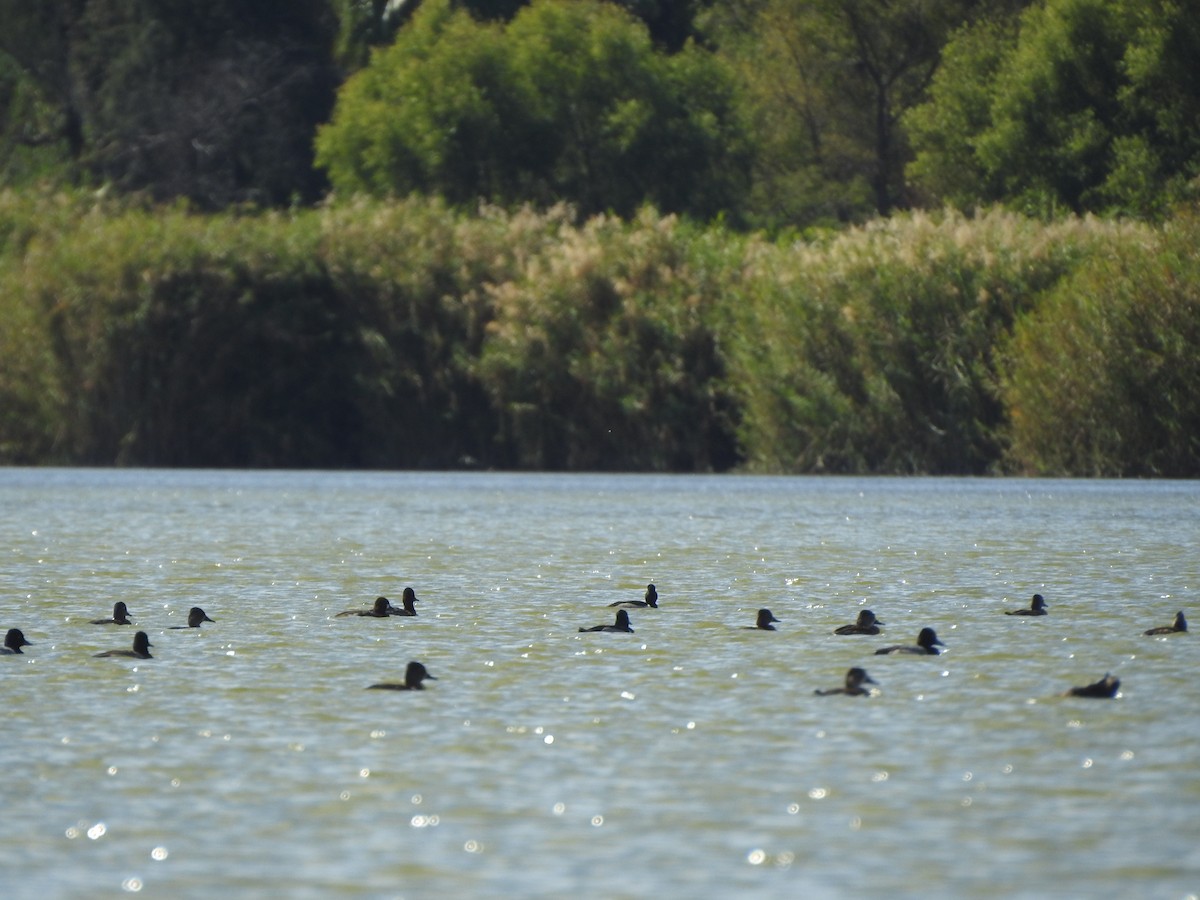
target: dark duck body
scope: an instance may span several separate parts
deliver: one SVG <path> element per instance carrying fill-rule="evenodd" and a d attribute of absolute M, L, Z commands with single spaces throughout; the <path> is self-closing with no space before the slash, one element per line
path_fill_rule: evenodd
<path fill-rule="evenodd" d="M 388 615 L 395 616 L 417 616 L 414 604 L 419 601 L 415 594 L 414 588 L 407 587 L 403 589 L 402 598 L 402 606 L 399 608 L 389 605 Z"/>
<path fill-rule="evenodd" d="M 132 625 L 126 603 L 122 601 L 118 601 L 114 605 L 112 617 L 103 619 L 91 620 L 90 624 L 104 625 L 108 624 L 125 625 Z"/>
<path fill-rule="evenodd" d="M 1027 616 L 1040 616 L 1047 615 L 1047 608 L 1042 594 L 1034 594 L 1031 600 L 1031 606 L 1026 609 L 1010 610 L 1005 613 L 1006 615 Z"/>
<path fill-rule="evenodd" d="M 1179 611 L 1176 615 L 1173 624 L 1169 626 L 1158 627 L 1149 629 L 1144 632 L 1145 635 L 1161 635 L 1187 632 L 1188 629 L 1187 624 L 1183 611 Z"/>
<path fill-rule="evenodd" d="M 633 633 L 628 613 L 625 609 L 618 609 L 616 616 L 615 623 L 611 625 L 603 625 L 586 628 L 579 628 L 579 632 L 616 632 Z"/>
<path fill-rule="evenodd" d="M 182 630 L 190 628 L 199 628 L 203 622 L 216 622 L 208 617 L 204 610 L 197 606 L 191 608 L 188 615 L 188 624 L 185 626 L 172 626 L 170 630 Z"/>
<path fill-rule="evenodd" d="M 336 617 L 345 617 L 350 616 L 365 617 L 386 618 L 394 614 L 404 614 L 392 606 L 391 602 L 386 597 L 380 596 L 376 598 L 372 608 L 365 610 L 346 610 L 337 614 Z M 412 616 L 416 614 L 414 609 Z"/>
<path fill-rule="evenodd" d="M 1064 696 L 1070 696 L 1107 699 L 1115 697 L 1119 689 L 1120 683 L 1119 679 L 1107 673 L 1104 678 L 1089 685 L 1070 688 Z"/>
<path fill-rule="evenodd" d="M 23 655 L 22 647 L 33 645 L 25 637 L 21 629 L 15 628 L 10 628 L 7 632 L 5 638 L 3 648 L 0 648 L 0 655 Z"/>
<path fill-rule="evenodd" d="M 886 624 L 878 620 L 872 610 L 865 609 L 860 611 L 855 623 L 837 628 L 833 633 L 839 635 L 877 635 L 881 632 L 879 626 Z"/>
<path fill-rule="evenodd" d="M 651 583 L 647 585 L 643 600 L 639 601 L 635 600 L 631 601 L 619 601 L 609 604 L 609 608 L 637 609 L 640 608 L 658 608 L 658 596 L 655 585 Z"/>
<path fill-rule="evenodd" d="M 845 677 L 844 687 L 827 690 L 815 690 L 814 694 L 821 696 L 837 695 L 860 696 L 869 696 L 872 691 L 861 686 L 865 684 L 878 684 L 867 673 L 864 668 L 855 667 L 848 670 Z"/>
<path fill-rule="evenodd" d="M 412 660 L 406 668 L 405 681 L 402 683 L 379 683 L 368 686 L 369 689 L 408 691 L 424 690 L 422 682 L 426 680 L 437 680 L 435 676 L 431 675 L 423 664 Z"/>
<path fill-rule="evenodd" d="M 881 648 L 875 651 L 875 655 L 895 655 L 900 654 L 923 655 L 939 655 L 938 646 L 945 646 L 938 638 L 934 629 L 926 627 L 920 631 L 916 645 L 900 645 Z"/>
<path fill-rule="evenodd" d="M 148 650 L 151 646 L 146 632 L 140 631 L 134 635 L 132 650 L 111 650 L 96 654 L 94 658 L 113 657 L 144 659 L 149 659 L 153 658 Z"/>
<path fill-rule="evenodd" d="M 775 631 L 774 624 L 781 622 L 774 616 L 768 608 L 763 608 L 758 611 L 756 618 L 756 624 L 753 626 L 747 626 L 747 630 L 766 630 Z"/>

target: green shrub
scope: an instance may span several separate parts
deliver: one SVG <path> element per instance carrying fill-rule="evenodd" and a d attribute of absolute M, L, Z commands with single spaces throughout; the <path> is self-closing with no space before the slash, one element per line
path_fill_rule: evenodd
<path fill-rule="evenodd" d="M 544 254 L 530 259 L 516 279 L 493 287 L 496 309 L 478 369 L 500 418 L 504 437 L 514 449 L 513 463 L 522 468 L 592 470 L 710 471 L 726 469 L 734 463 L 732 402 L 724 383 L 724 364 L 716 332 L 725 242 L 737 243 L 719 232 L 695 233 L 675 220 L 645 209 L 633 224 L 599 216 L 578 229 L 564 224 Z"/>
<path fill-rule="evenodd" d="M 1044 224 L 1002 211 L 902 217 L 806 241 L 770 241 L 643 210 L 632 222 L 604 215 L 578 226 L 573 209 L 461 212 L 438 200 L 363 201 L 291 213 L 196 215 L 183 207 L 148 209 L 85 195 L 3 193 L 0 210 L 0 463 L 418 468 L 470 465 L 525 469 L 983 474 L 1194 475 L 1200 470 L 1197 361 L 1200 214 L 1181 214 L 1161 229 L 1079 218 Z"/>
<path fill-rule="evenodd" d="M 979 474 L 990 470 L 1001 456 L 1007 421 L 999 394 L 996 349 L 1020 311 L 1034 307 L 1039 296 L 1100 248 L 1118 239 L 1118 229 L 1075 219 L 1047 226 L 995 209 L 970 219 L 956 214 L 902 216 L 843 233 L 820 242 L 758 247 L 749 257 L 737 300 L 731 373 L 742 415 L 740 438 L 752 468 L 773 471 L 799 471 Z"/>
<path fill-rule="evenodd" d="M 1020 321 L 1006 350 L 1007 365 L 1002 394 L 1010 415 L 1012 440 L 1007 462 L 1016 470 L 1045 475 L 1195 477 L 1200 470 L 1200 300 L 1200 217 L 1194 212 L 1179 217 L 1160 231 L 1117 243 L 1066 278 L 1043 302 Z"/>

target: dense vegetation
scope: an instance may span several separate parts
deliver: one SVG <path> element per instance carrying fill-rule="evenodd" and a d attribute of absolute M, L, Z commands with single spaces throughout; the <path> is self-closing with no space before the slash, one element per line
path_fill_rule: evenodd
<path fill-rule="evenodd" d="M 1200 24 L 1175 0 L 620 0 L 432 0 L 400 4 L 369 0 L 179 4 L 169 0 L 75 0 L 49 5 L 0 0 L 0 462 L 176 465 L 442 467 L 1196 476 L 1200 471 L 1200 367 L 1193 352 L 1199 334 Z"/>
<path fill-rule="evenodd" d="M 9 462 L 58 461 L 167 465 L 484 466 L 565 469 L 728 470 L 859 472 L 1017 472 L 1187 476 L 1200 467 L 1200 400 L 1195 345 L 1200 312 L 1200 218 L 1183 216 L 1160 228 L 1077 219 L 1046 225 L 1007 212 L 898 216 L 810 243 L 740 235 L 645 210 L 631 221 L 599 216 L 576 225 L 567 210 L 459 213 L 439 201 L 362 202 L 284 213 L 196 216 L 181 208 L 150 210 L 79 198 L 6 193 L 0 200 L 7 253 L 0 262 L 0 455 Z"/>

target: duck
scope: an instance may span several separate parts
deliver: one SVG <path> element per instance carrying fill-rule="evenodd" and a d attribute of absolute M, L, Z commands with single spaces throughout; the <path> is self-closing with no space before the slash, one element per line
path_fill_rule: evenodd
<path fill-rule="evenodd" d="M 172 626 L 170 630 L 182 630 L 190 628 L 199 628 L 204 621 L 216 622 L 206 615 L 202 608 L 195 606 L 190 609 L 188 616 L 188 624 L 185 626 Z"/>
<path fill-rule="evenodd" d="M 1040 593 L 1036 593 L 1032 596 L 1030 608 L 1026 609 L 1010 610 L 1005 612 L 1006 615 L 1027 616 L 1040 616 L 1047 615 L 1047 607 L 1043 597 Z"/>
<path fill-rule="evenodd" d="M 139 659 L 149 659 L 153 658 L 148 649 L 152 646 L 145 631 L 139 631 L 135 633 L 131 650 L 111 650 L 95 654 L 94 658 L 111 657 L 125 657 Z"/>
<path fill-rule="evenodd" d="M 4 641 L 4 646 L 0 650 L 0 655 L 23 655 L 22 647 L 33 645 L 25 637 L 20 628 L 10 628 L 7 632 Z"/>
<path fill-rule="evenodd" d="M 875 614 L 869 609 L 860 610 L 855 623 L 837 628 L 833 633 L 839 635 L 877 635 L 881 632 L 879 626 L 886 624 L 877 619 Z"/>
<path fill-rule="evenodd" d="M 397 690 L 401 691 L 414 690 L 424 690 L 422 680 L 439 680 L 431 675 L 422 663 L 415 661 L 410 661 L 406 668 L 405 679 L 404 683 L 379 683 L 370 685 L 367 689 Z"/>
<path fill-rule="evenodd" d="M 123 601 L 118 601 L 114 604 L 112 617 L 110 618 L 91 620 L 90 624 L 103 625 L 111 624 L 122 625 L 132 625 L 126 603 Z"/>
<path fill-rule="evenodd" d="M 579 632 L 615 632 L 634 633 L 634 629 L 632 629 L 628 612 L 624 609 L 619 609 L 616 614 L 615 624 L 611 625 L 605 625 L 595 626 L 588 628 L 579 628 Z"/>
<path fill-rule="evenodd" d="M 1183 611 L 1178 611 L 1171 626 L 1165 626 L 1148 629 L 1143 633 L 1146 635 L 1161 635 L 1187 632 L 1188 629 L 1187 624 Z"/>
<path fill-rule="evenodd" d="M 845 676 L 845 683 L 843 687 L 827 690 L 815 690 L 814 694 L 822 696 L 835 695 L 862 696 L 870 696 L 871 690 L 862 687 L 863 684 L 878 684 L 868 674 L 864 668 L 854 667 L 848 670 Z"/>
<path fill-rule="evenodd" d="M 414 588 L 409 587 L 405 587 L 402 596 L 402 607 L 399 608 L 389 605 L 388 615 L 397 616 L 417 616 L 414 604 L 419 601 L 415 594 Z"/>
<path fill-rule="evenodd" d="M 904 645 L 899 645 L 881 648 L 875 651 L 875 655 L 909 654 L 918 655 L 939 655 L 938 646 L 945 646 L 938 638 L 934 629 L 927 627 L 920 630 L 916 646 Z"/>
<path fill-rule="evenodd" d="M 389 599 L 383 596 L 378 596 L 370 609 L 364 610 L 346 610 L 339 613 L 334 617 L 344 617 L 351 616 L 385 618 L 391 615 L 408 615 L 392 605 Z M 410 615 L 417 615 L 414 610 Z"/>
<path fill-rule="evenodd" d="M 1071 688 L 1063 695 L 1092 698 L 1111 698 L 1115 697 L 1120 686 L 1120 680 L 1107 672 L 1103 679 L 1088 685 Z"/>
<path fill-rule="evenodd" d="M 766 608 L 763 608 L 758 611 L 756 618 L 756 624 L 753 626 L 747 626 L 747 630 L 767 630 L 776 631 L 772 623 L 780 623 L 780 620 L 774 617 L 770 610 Z"/>
<path fill-rule="evenodd" d="M 648 608 L 658 608 L 658 596 L 655 585 L 652 583 L 647 585 L 643 600 L 618 601 L 608 604 L 609 608 L 621 608 L 625 609 Z"/>

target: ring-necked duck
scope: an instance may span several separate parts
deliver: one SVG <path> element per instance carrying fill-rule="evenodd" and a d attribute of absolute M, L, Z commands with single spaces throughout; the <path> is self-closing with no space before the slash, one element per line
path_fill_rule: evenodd
<path fill-rule="evenodd" d="M 415 594 L 414 588 L 408 587 L 404 587 L 402 595 L 402 608 L 397 608 L 389 605 L 389 610 L 388 614 L 394 616 L 417 616 L 414 604 L 419 601 Z"/>
<path fill-rule="evenodd" d="M 104 625 L 106 624 L 129 625 L 133 624 L 129 617 L 127 606 L 124 601 L 118 601 L 114 604 L 112 617 L 103 619 L 91 620 L 90 624 Z"/>
<path fill-rule="evenodd" d="M 871 694 L 870 690 L 862 687 L 863 683 L 872 684 L 878 684 L 867 673 L 863 668 L 855 667 L 849 669 L 846 674 L 844 687 L 827 690 L 815 690 L 814 694 L 823 696 L 832 695 L 867 696 Z"/>
<path fill-rule="evenodd" d="M 396 614 L 403 614 L 391 604 L 387 597 L 379 596 L 376 599 L 372 607 L 366 610 L 347 610 L 339 613 L 334 617 L 341 617 L 352 616 L 385 618 L 393 614 L 393 610 Z"/>
<path fill-rule="evenodd" d="M 1160 635 L 1187 632 L 1187 623 L 1183 611 L 1179 611 L 1176 615 L 1173 624 L 1169 626 L 1158 627 L 1149 629 L 1144 632 L 1145 635 Z"/>
<path fill-rule="evenodd" d="M 404 683 L 381 683 L 370 685 L 367 689 L 400 690 L 424 690 L 422 680 L 439 680 L 428 672 L 425 666 L 421 662 L 412 661 L 407 665 Z"/>
<path fill-rule="evenodd" d="M 772 623 L 778 623 L 781 621 L 774 617 L 770 610 L 766 608 L 763 608 L 758 611 L 755 625 L 745 627 L 749 630 L 769 630 L 776 631 Z"/>
<path fill-rule="evenodd" d="M 938 646 L 945 646 L 938 638 L 934 629 L 926 627 L 921 630 L 918 636 L 916 646 L 900 645 L 882 648 L 875 651 L 875 655 L 907 654 L 924 655 L 939 655 Z"/>
<path fill-rule="evenodd" d="M 655 585 L 652 583 L 647 585 L 643 600 L 621 601 L 614 602 L 609 604 L 609 608 L 622 608 L 626 609 L 645 608 L 658 608 L 658 596 Z"/>
<path fill-rule="evenodd" d="M 856 622 L 852 624 L 839 627 L 832 633 L 840 635 L 877 635 L 881 632 L 879 626 L 886 624 L 878 620 L 873 612 L 867 608 L 859 612 Z"/>
<path fill-rule="evenodd" d="M 1099 681 L 1085 686 L 1070 688 L 1063 696 L 1073 696 L 1095 698 L 1112 698 L 1116 696 L 1120 685 L 1119 679 L 1106 673 L 1105 677 Z"/>
<path fill-rule="evenodd" d="M 23 655 L 21 647 L 33 645 L 25 637 L 22 631 L 17 628 L 10 628 L 6 634 L 3 648 L 0 648 L 0 655 Z"/>
<path fill-rule="evenodd" d="M 616 614 L 615 623 L 612 625 L 605 625 L 595 626 L 588 628 L 579 628 L 579 632 L 616 632 L 633 633 L 628 612 L 623 609 L 619 609 Z"/>
<path fill-rule="evenodd" d="M 188 624 L 185 626 L 171 626 L 171 630 L 183 630 L 189 628 L 199 628 L 203 622 L 216 622 L 208 617 L 202 608 L 197 606 L 191 608 L 188 615 Z"/>
<path fill-rule="evenodd" d="M 110 657 L 124 657 L 140 659 L 148 659 L 153 658 L 149 652 L 151 646 L 147 634 L 141 630 L 134 635 L 132 650 L 112 650 L 94 654 L 95 658 Z"/>
<path fill-rule="evenodd" d="M 1047 607 L 1042 594 L 1033 594 L 1030 608 L 1006 611 L 1005 615 L 1030 616 L 1040 616 L 1047 615 Z"/>

